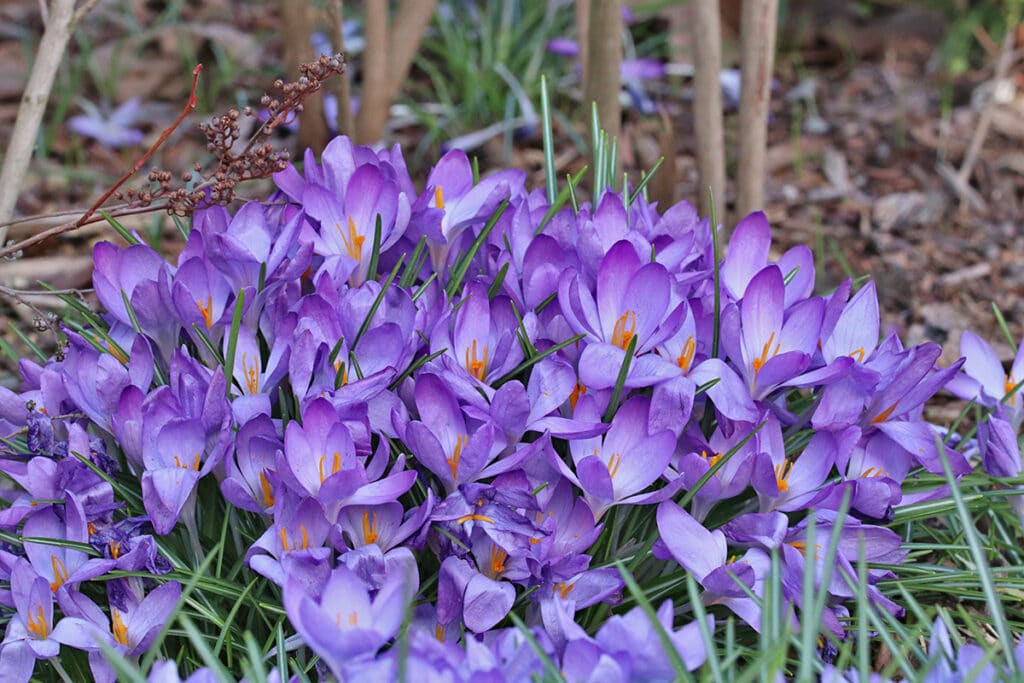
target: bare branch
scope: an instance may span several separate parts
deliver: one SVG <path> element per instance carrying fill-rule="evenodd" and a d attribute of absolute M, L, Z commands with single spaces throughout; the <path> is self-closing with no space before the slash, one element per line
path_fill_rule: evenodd
<path fill-rule="evenodd" d="M 740 111 L 738 182 L 736 208 L 739 217 L 763 208 L 765 195 L 767 128 L 777 24 L 778 0 L 744 0 L 741 21 L 742 56 L 741 61 L 742 77 Z"/>
<path fill-rule="evenodd" d="M 695 14 L 692 26 L 694 44 L 696 49 L 694 110 L 699 178 L 698 204 L 703 215 L 709 215 L 710 204 L 709 189 L 719 210 L 716 217 L 724 224 L 728 224 L 726 217 L 726 186 L 722 96 L 720 80 L 721 62 L 721 32 L 719 6 L 718 0 L 697 0 L 694 8 Z"/>
<path fill-rule="evenodd" d="M 337 108 L 336 129 L 339 134 L 354 136 L 354 122 L 352 117 L 350 83 L 347 73 L 343 75 L 334 82 L 334 91 L 338 104 Z M 340 54 L 345 54 L 343 25 L 344 15 L 343 0 L 332 0 L 328 5 L 328 14 L 331 25 L 332 41 L 335 47 L 335 51 Z"/>
<path fill-rule="evenodd" d="M 49 12 L 45 30 L 20 104 L 15 124 L 0 173 L 0 224 L 5 223 L 12 217 L 23 178 L 30 159 L 52 86 L 69 38 L 74 11 L 74 0 L 54 0 Z M 6 242 L 7 227 L 0 227 L 0 247 Z"/>

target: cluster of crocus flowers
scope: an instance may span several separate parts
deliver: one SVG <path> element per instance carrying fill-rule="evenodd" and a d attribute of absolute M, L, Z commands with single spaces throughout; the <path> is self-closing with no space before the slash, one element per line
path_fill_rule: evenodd
<path fill-rule="evenodd" d="M 754 629 L 761 629 L 761 598 L 773 554 L 781 558 L 784 610 L 799 609 L 802 577 L 821 557 L 807 542 L 809 519 L 822 537 L 838 529 L 837 571 L 819 628 L 823 638 L 840 639 L 859 552 L 871 563 L 900 564 L 900 538 L 885 526 L 905 497 L 901 483 L 917 471 L 943 472 L 935 428 L 922 419 L 922 404 L 961 370 L 937 367 L 938 345 L 905 348 L 895 335 L 880 339 L 875 286 L 846 282 L 826 296 L 813 295 L 814 258 L 798 247 L 771 261 L 769 224 L 761 213 L 741 220 L 720 263 L 713 226 L 685 203 L 660 211 L 640 194 L 603 192 L 593 205 L 552 207 L 543 193 L 526 191 L 522 172 L 501 172 L 478 181 L 461 151 L 446 154 L 417 194 L 398 149 L 375 151 L 338 138 L 317 158 L 277 174 L 278 191 L 268 202 L 199 210 L 175 266 L 144 244 L 95 246 L 95 290 L 107 313 L 69 332 L 63 359 L 23 364 L 22 391 L 0 390 L 1 470 L 18 485 L 0 514 L 0 529 L 25 539 L 0 551 L 0 600 L 10 607 L 0 659 L 17 680 L 28 680 L 36 660 L 56 656 L 61 645 L 86 650 L 97 680 L 112 679 L 104 648 L 138 658 L 181 596 L 178 583 L 159 579 L 171 566 L 158 549 L 159 537 L 180 531 L 198 545 L 198 508 L 228 503 L 262 533 L 251 539 L 244 561 L 256 578 L 277 585 L 293 632 L 338 680 L 391 680 L 402 667 L 443 679 L 523 680 L 555 664 L 568 680 L 673 680 L 678 660 L 693 670 L 707 657 L 697 632 L 732 612 Z M 621 602 L 625 583 L 614 561 L 676 576 L 693 575 L 714 615 L 682 625 L 679 599 L 657 605 L 657 625 L 639 608 L 591 624 L 582 611 Z M 996 403 L 1001 397 L 993 372 L 978 369 L 975 382 L 957 380 L 962 391 Z M 1006 464 L 1015 441 L 1000 437 L 999 412 L 987 426 L 988 461 Z M 902 610 L 875 587 L 891 571 L 868 569 L 868 594 L 877 609 Z M 957 475 L 972 467 L 952 448 L 944 456 Z M 102 577 L 107 601 L 80 590 Z M 106 577 L 112 571 L 147 572 L 154 580 Z M 203 482 L 220 488 L 220 501 L 196 495 Z M 173 665 L 162 663 L 159 680 L 177 680 Z M 644 526 L 659 538 L 653 539 L 627 535 Z M 1019 424 L 1010 399 L 1005 422 Z M 527 630 L 511 625 L 514 610 Z"/>

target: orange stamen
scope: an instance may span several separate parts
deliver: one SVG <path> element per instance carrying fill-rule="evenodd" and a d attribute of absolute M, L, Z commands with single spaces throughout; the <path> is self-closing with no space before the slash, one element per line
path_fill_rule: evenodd
<path fill-rule="evenodd" d="M 508 556 L 508 552 L 493 543 L 490 551 L 489 574 L 491 578 L 495 579 L 506 570 L 505 563 Z"/>
<path fill-rule="evenodd" d="M 108 545 L 112 559 L 119 559 L 121 551 L 121 542 L 116 542 L 111 540 Z"/>
<path fill-rule="evenodd" d="M 272 486 L 268 478 L 265 474 L 266 470 L 262 470 L 259 475 L 260 483 L 265 507 L 269 508 L 273 506 L 275 502 Z"/>
<path fill-rule="evenodd" d="M 635 334 L 637 325 L 635 313 L 631 310 L 627 310 L 623 315 L 619 317 L 614 326 L 611 343 L 616 346 L 624 350 L 626 349 Z"/>
<path fill-rule="evenodd" d="M 440 185 L 435 188 L 435 207 L 439 209 L 444 209 L 445 206 L 442 187 Z"/>
<path fill-rule="evenodd" d="M 51 554 L 51 564 L 55 579 L 54 581 L 50 583 L 51 590 L 55 593 L 66 582 L 69 577 L 68 572 L 62 560 L 55 555 Z"/>
<path fill-rule="evenodd" d="M 370 520 L 370 511 L 365 509 L 362 516 L 362 528 L 366 546 L 376 542 L 378 538 L 377 525 L 378 516 L 376 510 L 372 514 L 372 524 Z"/>
<path fill-rule="evenodd" d="M 562 599 L 567 599 L 568 595 L 574 590 L 576 584 L 570 584 L 566 582 L 558 582 L 553 585 L 552 589 L 552 593 L 559 593 Z"/>
<path fill-rule="evenodd" d="M 855 350 L 848 355 L 853 358 L 859 362 L 863 362 L 865 358 L 865 349 L 862 347 Z"/>
<path fill-rule="evenodd" d="M 752 366 L 756 376 L 769 359 L 777 355 L 780 349 L 780 344 L 776 344 L 774 351 L 771 351 L 771 346 L 775 338 L 775 332 L 772 332 L 768 340 L 763 347 L 761 356 L 752 360 Z"/>
<path fill-rule="evenodd" d="M 248 353 L 242 353 L 242 367 L 247 389 L 249 394 L 257 394 L 259 391 L 259 383 L 260 361 L 258 355 L 254 357 L 252 367 L 249 367 L 247 361 Z"/>
<path fill-rule="evenodd" d="M 201 299 L 197 301 L 197 306 L 202 316 L 207 329 L 211 329 L 213 320 L 212 319 L 212 295 L 207 297 L 205 306 Z"/>
<path fill-rule="evenodd" d="M 107 347 L 110 353 L 119 361 L 123 364 L 127 364 L 129 359 L 124 353 L 114 346 L 112 342 L 108 342 Z"/>
<path fill-rule="evenodd" d="M 1011 406 L 1015 404 L 1017 397 L 1017 392 L 1012 393 L 1017 384 L 1017 382 L 1011 374 L 1007 374 L 1004 385 L 1004 395 L 1008 395 L 1007 403 Z"/>
<path fill-rule="evenodd" d="M 359 235 L 354 221 L 352 217 L 348 217 L 348 229 L 347 234 L 338 223 L 336 227 L 339 233 L 348 256 L 354 260 L 359 261 L 361 257 L 362 246 L 365 240 L 365 236 Z"/>
<path fill-rule="evenodd" d="M 324 469 L 324 465 L 327 455 L 322 455 L 318 463 L 319 476 L 321 484 L 325 481 L 326 478 L 339 472 L 341 468 L 340 452 L 334 452 L 330 473 L 325 474 Z"/>
<path fill-rule="evenodd" d="M 612 478 L 613 480 L 622 462 L 622 455 L 619 453 L 612 453 L 608 461 L 607 466 L 611 480 Z"/>
<path fill-rule="evenodd" d="M 28 621 L 27 630 L 32 633 L 40 639 L 46 639 L 49 634 L 49 628 L 46 622 L 42 605 L 38 605 L 35 618 L 30 609 L 28 613 Z"/>
<path fill-rule="evenodd" d="M 581 396 L 586 394 L 587 390 L 587 387 L 583 385 L 578 381 L 575 385 L 570 395 L 569 400 L 571 408 L 574 410 L 578 401 Z"/>
<path fill-rule="evenodd" d="M 477 351 L 478 343 L 474 338 L 470 347 L 466 347 L 464 358 L 464 365 L 469 373 L 477 379 L 483 381 L 485 377 L 488 355 L 488 348 L 486 344 L 482 345 L 482 359 L 478 359 Z"/>
<path fill-rule="evenodd" d="M 776 474 L 777 486 L 780 493 L 789 490 L 788 479 L 792 472 L 792 462 L 787 461 L 782 464 L 776 465 L 774 469 Z"/>
<path fill-rule="evenodd" d="M 894 403 L 887 408 L 872 419 L 871 422 L 873 424 L 877 424 L 885 421 L 894 411 L 896 407 L 897 403 Z"/>
<path fill-rule="evenodd" d="M 463 449 L 468 442 L 468 435 L 463 435 L 457 436 L 457 441 L 452 456 L 447 459 L 453 479 L 457 479 L 457 470 L 461 457 L 461 453 Z"/>
<path fill-rule="evenodd" d="M 676 361 L 678 365 L 684 374 L 687 372 L 693 360 L 695 353 L 695 341 L 693 336 L 690 336 L 686 341 L 680 354 Z"/>
<path fill-rule="evenodd" d="M 115 608 L 111 608 L 112 624 L 112 632 L 117 642 L 124 646 L 128 646 L 128 630 L 119 611 Z"/>
<path fill-rule="evenodd" d="M 456 521 L 457 524 L 462 524 L 468 521 L 478 521 L 492 523 L 492 525 L 495 521 L 494 519 L 481 514 L 474 514 L 476 513 L 459 517 Z"/>

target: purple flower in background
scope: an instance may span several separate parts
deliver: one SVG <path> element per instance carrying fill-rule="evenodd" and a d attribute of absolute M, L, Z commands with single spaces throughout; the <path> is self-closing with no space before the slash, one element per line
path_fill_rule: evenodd
<path fill-rule="evenodd" d="M 137 145 L 143 140 L 143 131 L 132 126 L 139 121 L 140 99 L 134 96 L 109 112 L 86 100 L 79 99 L 79 103 L 86 114 L 71 117 L 67 123 L 69 128 L 80 135 L 94 139 L 105 146 L 115 149 Z"/>
<path fill-rule="evenodd" d="M 1024 416 L 1024 397 L 1020 396 L 1021 390 L 1014 391 L 1018 383 L 1024 381 L 1024 345 L 1019 347 L 1008 373 L 1004 371 L 1003 365 L 998 356 L 988 343 L 970 330 L 965 330 L 962 335 L 960 345 L 961 354 L 966 358 L 962 367 L 963 373 L 954 375 L 946 386 L 949 391 L 965 400 L 974 400 L 981 405 L 988 408 L 994 408 L 997 403 L 1003 403 L 1005 415 L 1015 429 L 1019 428 Z"/>

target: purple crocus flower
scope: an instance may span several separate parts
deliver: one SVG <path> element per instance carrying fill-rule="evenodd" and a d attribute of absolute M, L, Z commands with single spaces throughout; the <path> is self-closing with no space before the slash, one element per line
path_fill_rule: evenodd
<path fill-rule="evenodd" d="M 124 599 L 119 606 L 110 604 L 110 618 L 91 600 L 80 593 L 68 594 L 61 599 L 61 607 L 67 616 L 61 622 L 69 625 L 60 642 L 89 652 L 89 664 L 96 681 L 116 681 L 116 673 L 101 651 L 101 643 L 125 657 L 136 660 L 147 652 L 181 597 L 181 584 L 171 581 L 156 588 L 140 600 L 131 589 L 120 592 Z"/>
<path fill-rule="evenodd" d="M 54 594 L 66 586 L 68 590 L 80 583 L 105 573 L 114 566 L 115 561 L 101 558 L 89 558 L 85 552 L 68 546 L 44 544 L 26 541 L 24 545 L 25 553 L 37 574 L 46 578 L 52 577 L 50 588 Z M 27 537 L 68 541 L 75 543 L 87 543 L 89 539 L 88 522 L 81 504 L 75 494 L 68 492 L 62 520 L 51 506 L 27 517 L 21 533 Z"/>
<path fill-rule="evenodd" d="M 676 376 L 678 372 L 656 357 L 644 355 L 677 331 L 686 310 L 685 303 L 674 300 L 672 282 L 667 270 L 660 264 L 642 262 L 631 242 L 619 241 L 612 247 L 602 261 L 597 278 L 595 299 L 583 285 L 579 273 L 565 272 L 559 284 L 559 303 L 567 321 L 575 332 L 588 334 L 588 344 L 579 361 L 580 381 L 588 387 L 607 388 L 614 386 L 629 344 L 636 338 L 635 357 L 632 361 L 626 388 L 649 386 Z"/>
<path fill-rule="evenodd" d="M 595 519 L 599 519 L 611 506 L 618 504 L 648 504 L 662 501 L 672 496 L 684 483 L 683 478 L 677 478 L 661 489 L 652 492 L 641 493 L 649 486 L 663 476 L 674 451 L 675 435 L 668 429 L 650 435 L 648 428 L 650 400 L 643 397 L 634 397 L 620 407 L 605 436 L 574 440 L 570 444 L 575 472 L 557 457 L 554 463 L 563 475 L 584 491 L 585 499 L 593 511 Z M 596 404 L 588 397 L 583 397 L 577 405 L 576 417 L 598 419 Z"/>
<path fill-rule="evenodd" d="M 139 120 L 139 108 L 141 101 L 137 96 L 129 99 L 109 112 L 84 99 L 79 99 L 79 103 L 86 113 L 74 116 L 67 121 L 68 128 L 80 135 L 95 139 L 104 146 L 116 149 L 138 145 L 143 140 L 143 131 L 133 126 Z"/>
<path fill-rule="evenodd" d="M 600 628 L 594 639 L 604 650 L 630 662 L 630 680 L 659 681 L 671 681 L 676 679 L 675 670 L 652 621 L 639 606 L 622 615 L 614 615 Z M 663 630 L 667 633 L 687 669 L 692 671 L 700 667 L 708 656 L 699 633 L 699 623 L 693 622 L 676 630 L 673 625 L 674 613 L 672 600 L 665 600 L 657 611 L 657 618 Z M 714 631 L 714 617 L 709 615 L 707 619 L 707 629 Z"/>
<path fill-rule="evenodd" d="M 28 682 L 31 676 L 36 659 L 48 659 L 57 655 L 63 639 L 75 640 L 77 627 L 72 623 L 65 627 L 62 621 L 54 625 L 53 601 L 54 595 L 46 579 L 37 575 L 29 562 L 23 559 L 16 559 L 10 574 L 11 596 L 16 612 L 8 622 L 6 633 L 0 647 L 0 668 L 7 680 Z"/>
<path fill-rule="evenodd" d="M 346 565 L 340 565 L 333 570 L 323 586 L 311 595 L 299 581 L 288 580 L 284 588 L 284 605 L 290 621 L 306 643 L 324 660 L 340 680 L 346 662 L 364 658 L 372 658 L 381 647 L 397 633 L 408 605 L 418 587 L 418 576 L 397 573 L 388 580 L 372 599 L 362 581 Z"/>
<path fill-rule="evenodd" d="M 171 295 L 172 268 L 157 252 L 147 245 L 138 244 L 123 248 L 108 242 L 98 242 L 93 249 L 93 257 L 95 265 L 93 280 L 97 297 L 112 317 L 125 325 L 134 325 L 132 317 L 125 303 L 127 298 L 141 331 L 155 341 L 167 358 L 175 346 L 180 329 L 180 323 L 175 315 Z"/>
<path fill-rule="evenodd" d="M 1018 396 L 1019 392 L 1011 393 L 1019 382 L 1024 381 L 1024 345 L 1019 347 L 1008 373 L 1004 372 L 1003 364 L 991 346 L 983 339 L 969 330 L 965 330 L 962 335 L 960 345 L 961 354 L 965 357 L 962 374 L 955 375 L 946 385 L 946 389 L 965 400 L 973 400 L 985 407 L 994 408 L 999 401 L 1004 404 L 1005 415 L 1015 429 L 1019 428 L 1024 416 L 1024 399 Z"/>
<path fill-rule="evenodd" d="M 362 165 L 355 170 L 342 192 L 336 195 L 317 185 L 307 185 L 302 196 L 302 203 L 306 213 L 320 223 L 320 230 L 312 236 L 314 252 L 326 257 L 324 265 L 337 282 L 348 281 L 351 286 L 358 286 L 366 279 L 378 220 L 381 227 L 381 251 L 388 250 L 402 235 L 409 221 L 409 206 L 399 202 L 400 190 L 396 183 L 387 180 L 380 168 L 373 165 Z"/>
<path fill-rule="evenodd" d="M 709 531 L 675 503 L 667 501 L 658 506 L 657 520 L 660 537 L 656 549 L 659 544 L 706 589 L 705 602 L 726 605 L 756 630 L 760 630 L 761 613 L 758 606 L 736 582 L 744 583 L 758 596 L 762 595 L 764 574 L 769 563 L 767 555 L 759 549 L 751 548 L 742 558 L 729 560 L 724 533 L 719 530 Z"/>

